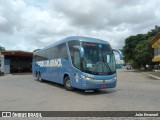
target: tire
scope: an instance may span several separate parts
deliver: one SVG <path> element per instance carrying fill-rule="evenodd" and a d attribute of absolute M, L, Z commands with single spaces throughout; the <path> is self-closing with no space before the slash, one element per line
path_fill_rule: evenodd
<path fill-rule="evenodd" d="M 43 82 L 42 78 L 41 77 L 41 73 L 39 73 L 41 72 L 37 73 L 37 80 L 41 82 Z"/>
<path fill-rule="evenodd" d="M 70 78 L 69 77 L 65 77 L 64 82 L 64 86 L 66 90 L 70 91 L 74 90 L 73 89 L 70 83 Z"/>
<path fill-rule="evenodd" d="M 40 73 L 36 72 L 36 80 L 39 81 L 39 74 Z"/>

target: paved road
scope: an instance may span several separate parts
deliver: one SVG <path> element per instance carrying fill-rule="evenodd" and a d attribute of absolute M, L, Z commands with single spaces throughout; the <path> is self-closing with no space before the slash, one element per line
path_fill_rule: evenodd
<path fill-rule="evenodd" d="M 62 85 L 58 85 L 50 82 L 41 83 L 37 81 L 30 75 L 9 75 L 0 77 L 0 110 L 7 111 L 36 111 L 36 110 L 41 111 L 99 111 L 160 111 L 160 80 L 155 79 L 148 76 L 142 73 L 136 72 L 134 71 L 118 70 L 118 83 L 117 87 L 113 89 L 109 89 L 101 90 L 91 93 L 86 93 L 82 91 L 78 90 L 71 92 L 64 89 Z"/>
<path fill-rule="evenodd" d="M 77 90 L 72 92 L 66 90 L 60 85 L 54 84 L 49 82 L 41 83 L 37 81 L 30 75 L 15 75 L 0 77 L 0 109 L 3 110 L 48 110 L 57 111 L 70 110 L 95 111 L 128 111 L 145 110 L 160 111 L 160 92 L 159 94 L 160 88 L 160 80 L 153 79 L 142 73 L 130 71 L 122 70 L 118 70 L 118 83 L 117 87 L 113 89 L 101 90 L 97 92 L 91 93 L 85 93 L 82 91 Z"/>

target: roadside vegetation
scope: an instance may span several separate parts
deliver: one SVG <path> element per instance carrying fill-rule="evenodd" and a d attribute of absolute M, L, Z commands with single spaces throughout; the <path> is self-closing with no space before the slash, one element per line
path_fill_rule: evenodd
<path fill-rule="evenodd" d="M 0 51 L 5 51 L 5 48 L 0 45 Z"/>
<path fill-rule="evenodd" d="M 145 68 L 147 64 L 148 65 L 149 65 L 151 69 L 151 66 L 153 66 L 152 60 L 154 53 L 154 52 L 151 46 L 151 42 L 156 35 L 160 32 L 160 26 L 154 26 L 156 27 L 148 32 L 149 33 L 143 34 L 138 34 L 134 36 L 129 36 L 129 37 L 125 39 L 125 44 L 122 51 L 123 53 L 125 63 L 131 63 L 133 67 L 138 69 L 143 68 Z"/>

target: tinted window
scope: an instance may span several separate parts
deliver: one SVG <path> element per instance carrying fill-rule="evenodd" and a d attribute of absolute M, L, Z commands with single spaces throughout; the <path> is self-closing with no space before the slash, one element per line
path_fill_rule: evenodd
<path fill-rule="evenodd" d="M 80 42 L 75 40 L 71 41 L 69 41 L 68 44 L 71 57 L 71 58 L 73 62 L 73 57 L 74 47 L 72 46 L 80 45 Z"/>
<path fill-rule="evenodd" d="M 66 46 L 66 43 L 65 43 L 58 45 L 48 49 L 46 49 L 35 54 L 33 59 L 36 61 L 41 61 L 51 59 L 62 58 L 67 59 L 68 58 Z"/>
<path fill-rule="evenodd" d="M 66 43 L 62 43 L 64 44 L 61 44 L 56 47 L 56 51 L 53 51 L 53 54 L 54 58 L 62 58 L 67 59 L 68 58 L 66 46 Z M 55 55 L 55 56 L 54 57 L 54 55 Z"/>

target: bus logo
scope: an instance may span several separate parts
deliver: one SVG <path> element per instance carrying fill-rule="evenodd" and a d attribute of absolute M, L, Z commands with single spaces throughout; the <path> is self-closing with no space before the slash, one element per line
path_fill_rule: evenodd
<path fill-rule="evenodd" d="M 40 61 L 36 63 L 41 67 L 62 67 L 62 64 L 61 59 L 52 59 L 54 60 L 50 60 Z"/>

